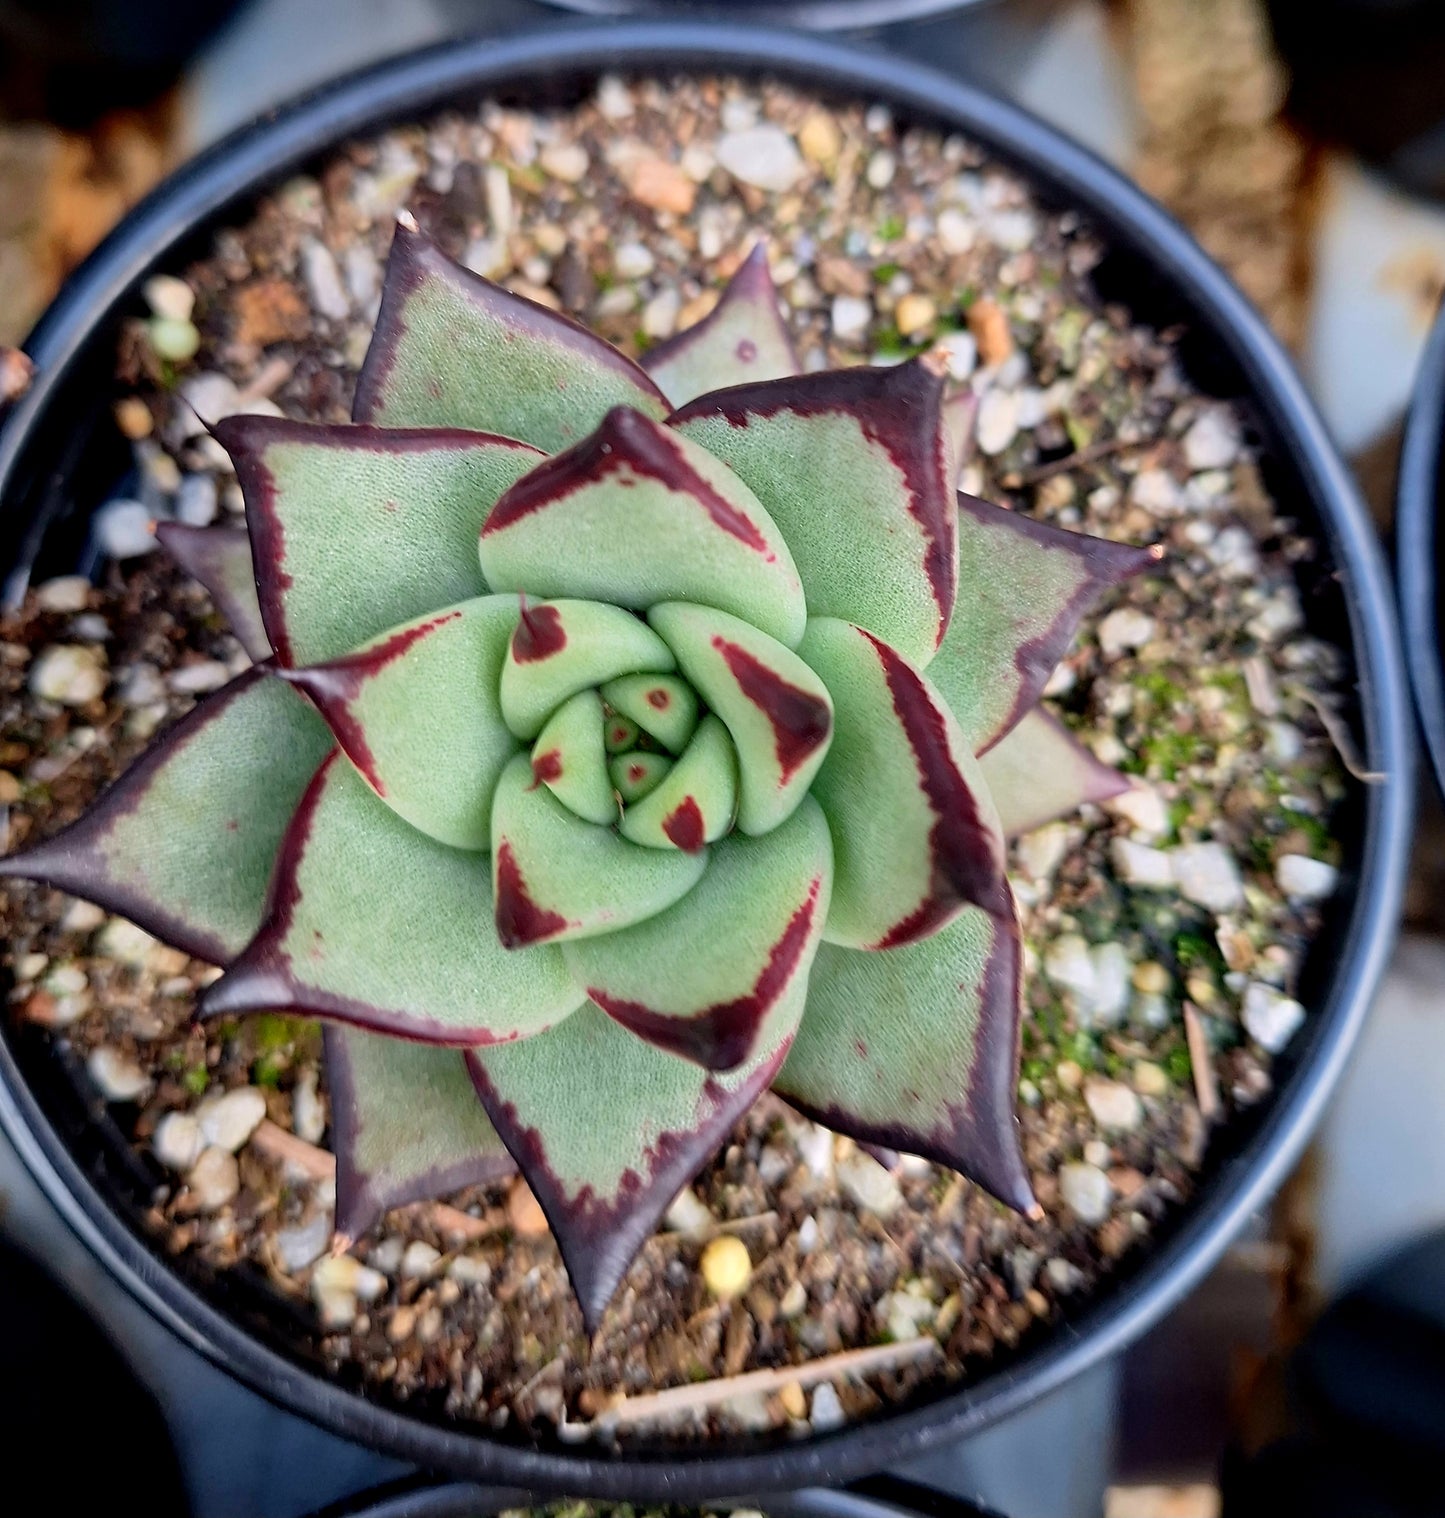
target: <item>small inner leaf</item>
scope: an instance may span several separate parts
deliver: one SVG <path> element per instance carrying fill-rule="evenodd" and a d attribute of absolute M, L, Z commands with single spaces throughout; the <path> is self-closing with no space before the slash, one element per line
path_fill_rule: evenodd
<path fill-rule="evenodd" d="M 561 705 L 544 727 L 531 752 L 533 784 L 545 784 L 555 797 L 579 817 L 598 825 L 613 825 L 618 819 L 618 807 L 608 770 L 604 739 L 606 720 L 601 699 L 594 690 L 581 691 Z"/>
<path fill-rule="evenodd" d="M 612 710 L 629 718 L 665 748 L 675 754 L 682 753 L 697 727 L 699 712 L 697 697 L 686 681 L 670 676 L 650 676 L 633 674 L 610 681 L 602 688 L 601 695 Z"/>
<path fill-rule="evenodd" d="M 691 853 L 729 833 L 734 819 L 738 794 L 738 768 L 736 752 L 723 722 L 711 713 L 702 722 L 687 749 L 645 799 L 629 804 L 622 817 L 621 835 L 636 843 L 651 848 L 679 848 Z"/>
<path fill-rule="evenodd" d="M 608 770 L 612 784 L 626 806 L 631 806 L 654 792 L 673 767 L 673 760 L 666 755 L 636 750 L 631 752 L 613 756 L 608 762 Z"/>

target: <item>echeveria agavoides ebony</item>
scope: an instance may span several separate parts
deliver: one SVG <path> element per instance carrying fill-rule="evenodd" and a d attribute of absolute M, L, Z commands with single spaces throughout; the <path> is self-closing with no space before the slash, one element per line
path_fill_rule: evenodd
<path fill-rule="evenodd" d="M 956 493 L 957 462 L 970 409 L 928 361 L 801 375 L 760 249 L 743 264 L 710 316 L 636 365 L 576 323 L 467 273 L 402 219 L 351 426 L 234 416 L 216 427 L 245 492 L 248 530 L 168 528 L 165 544 L 212 592 L 257 665 L 178 722 L 79 822 L 0 867 L 103 903 L 227 971 L 203 996 L 202 1016 L 280 1009 L 327 1020 L 341 1232 L 355 1236 L 386 1207 L 520 1167 L 549 1217 L 589 1325 L 595 1325 L 642 1240 L 740 1115 L 767 1086 L 838 1131 L 954 1166 L 1016 1209 L 1033 1203 L 1014 1118 L 1022 958 L 1003 840 L 1123 786 L 1036 703 L 1088 605 L 1153 554 L 1063 531 Z"/>

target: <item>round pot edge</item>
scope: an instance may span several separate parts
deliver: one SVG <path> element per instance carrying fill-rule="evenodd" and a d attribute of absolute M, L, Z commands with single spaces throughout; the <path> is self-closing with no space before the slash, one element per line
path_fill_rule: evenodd
<path fill-rule="evenodd" d="M 972 1433 L 1023 1407 L 1132 1340 L 1195 1284 L 1294 1162 L 1344 1065 L 1393 942 L 1410 835 L 1413 760 L 1403 664 L 1383 556 L 1355 487 L 1285 354 L 1241 294 L 1172 218 L 1110 166 L 1017 106 L 904 61 L 806 34 L 688 22 L 633 23 L 577 26 L 442 46 L 384 63 L 330 85 L 209 150 L 141 204 L 74 276 L 31 336 L 38 381 L 0 433 L 0 500 L 24 435 L 81 350 L 93 326 L 193 227 L 352 132 L 551 69 L 575 73 L 704 68 L 780 74 L 816 88 L 881 97 L 969 133 L 1054 191 L 1080 201 L 1110 236 L 1148 256 L 1189 299 L 1241 367 L 1289 449 L 1321 516 L 1335 561 L 1351 569 L 1344 579 L 1371 768 L 1389 777 L 1370 789 L 1357 895 L 1337 973 L 1305 1036 L 1309 1046 L 1247 1148 L 1223 1167 L 1192 1212 L 1141 1268 L 1031 1355 L 982 1380 L 820 1438 L 754 1448 L 611 1456 L 582 1447 L 538 1449 L 421 1421 L 369 1401 L 285 1359 L 250 1337 L 147 1251 L 85 1178 L 21 1084 L 9 1050 L 0 1044 L 0 1121 L 67 1221 L 150 1311 L 197 1348 L 267 1397 L 345 1436 L 475 1477 L 598 1496 L 647 1495 L 670 1499 L 836 1481 Z"/>
<path fill-rule="evenodd" d="M 1445 658 L 1437 612 L 1439 590 L 1437 565 L 1438 541 L 1437 515 L 1441 504 L 1441 470 L 1445 452 L 1445 305 L 1443 301 L 1422 353 L 1403 437 L 1396 495 L 1395 542 L 1399 610 L 1417 717 L 1438 785 L 1445 794 Z"/>

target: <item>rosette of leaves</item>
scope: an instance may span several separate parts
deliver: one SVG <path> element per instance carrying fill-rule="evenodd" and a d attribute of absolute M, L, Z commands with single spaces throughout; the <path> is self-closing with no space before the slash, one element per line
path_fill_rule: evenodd
<path fill-rule="evenodd" d="M 164 543 L 208 588 L 257 664 L 173 726 L 80 821 L 0 868 L 87 896 L 226 971 L 201 998 L 204 1018 L 275 1010 L 324 1019 L 338 1176 L 336 1228 L 355 1238 L 386 1208 L 521 1169 L 549 1219 L 589 1326 L 671 1199 L 766 1087 L 837 1131 L 953 1166 L 1017 1209 L 1033 1203 L 1014 1120 L 1020 1010 L 1020 938 L 1004 865 L 1005 836 L 1123 788 L 1036 702 L 1095 594 L 1148 562 L 1149 552 L 1066 532 L 955 493 L 961 415 L 928 362 L 801 375 L 761 250 L 754 250 L 704 321 L 634 363 L 582 327 L 457 267 L 403 219 L 349 426 L 238 416 L 215 425 L 245 492 L 247 529 L 163 527 Z"/>

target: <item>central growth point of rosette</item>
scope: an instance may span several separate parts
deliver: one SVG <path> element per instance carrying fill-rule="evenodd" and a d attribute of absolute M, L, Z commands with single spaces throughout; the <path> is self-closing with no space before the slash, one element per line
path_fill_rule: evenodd
<path fill-rule="evenodd" d="M 325 1021 L 340 1236 L 353 1240 L 390 1207 L 522 1169 L 550 1221 L 589 1325 L 594 1327 L 637 1249 L 676 1195 L 765 1088 L 840 1132 L 959 1168 L 1013 1207 L 1033 1205 L 1015 1119 L 1022 958 L 1003 840 L 1124 786 L 1036 702 L 1096 594 L 1151 561 L 1152 552 L 1063 532 L 955 492 L 972 407 L 928 361 L 802 375 L 760 248 L 744 261 L 707 319 L 634 363 L 571 321 L 466 272 L 402 220 L 349 426 L 236 415 L 214 423 L 245 494 L 247 530 L 165 527 L 163 543 L 209 590 L 257 664 L 178 723 L 78 822 L 0 866 L 97 900 L 226 971 L 202 996 L 204 1018 L 280 1009 Z"/>

